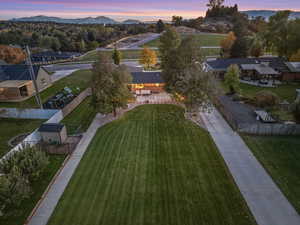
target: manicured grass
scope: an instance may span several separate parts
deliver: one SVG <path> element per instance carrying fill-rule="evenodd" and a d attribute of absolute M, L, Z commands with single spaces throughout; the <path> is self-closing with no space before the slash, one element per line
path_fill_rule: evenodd
<path fill-rule="evenodd" d="M 88 87 L 89 86 L 92 75 L 91 71 L 89 70 L 79 70 L 81 71 L 77 71 L 70 75 L 54 83 L 53 85 L 41 92 L 41 97 L 43 102 L 46 102 L 48 98 L 49 98 L 54 95 L 58 92 L 62 90 L 64 87 L 75 88 L 79 87 L 82 91 Z M 7 107 L 28 108 L 38 108 L 37 104 L 36 103 L 35 98 L 34 96 L 29 99 L 25 101 L 18 103 L 0 103 L 0 108 L 3 107 Z"/>
<path fill-rule="evenodd" d="M 66 125 L 67 127 L 68 134 L 74 134 L 78 133 L 85 132 L 91 123 L 94 118 L 96 114 L 96 112 L 92 106 L 90 105 L 91 101 L 91 97 L 87 97 L 73 112 L 63 119 L 62 123 Z"/>
<path fill-rule="evenodd" d="M 300 213 L 300 157 L 300 137 L 266 137 L 244 136 L 244 139 L 257 158 L 262 164 L 266 169 L 283 192 L 299 213 Z"/>
<path fill-rule="evenodd" d="M 32 184 L 32 193 L 33 193 L 30 197 L 30 198 L 24 200 L 18 208 L 19 209 L 14 209 L 13 213 L 14 214 L 4 219 L 0 217 L 0 224 L 3 225 L 17 225 L 24 224 L 26 220 L 46 189 L 52 179 L 58 170 L 61 166 L 65 158 L 65 156 L 57 155 L 50 155 L 49 158 L 49 164 L 45 170 L 40 178 Z"/>
<path fill-rule="evenodd" d="M 120 50 L 122 55 L 122 59 L 139 59 L 141 54 L 141 50 Z M 88 54 L 80 58 L 80 61 L 92 61 L 97 60 L 98 56 L 98 51 L 93 51 Z M 112 56 L 112 51 L 101 51 L 106 54 L 110 57 Z"/>
<path fill-rule="evenodd" d="M 43 120 L 39 120 L 19 119 L 12 119 L 0 118 L 0 158 L 12 148 L 7 143 L 10 139 L 20 134 L 29 133 L 33 131 L 38 128 L 40 124 L 42 124 Z"/>
<path fill-rule="evenodd" d="M 199 42 L 200 46 L 220 46 L 220 41 L 224 39 L 227 36 L 223 34 L 195 34 L 193 35 Z M 153 47 L 159 47 L 160 43 L 160 42 L 159 38 L 156 39 L 149 42 L 142 46 Z M 184 38 L 188 36 L 189 35 L 181 35 L 182 38 Z"/>
<path fill-rule="evenodd" d="M 281 99 L 282 100 L 286 100 L 290 102 L 291 103 L 295 101 L 296 97 L 296 89 L 298 89 L 300 88 L 300 84 L 299 83 L 297 84 L 289 84 L 281 85 L 275 88 L 266 88 L 258 87 L 246 84 L 241 84 L 241 86 L 242 94 L 247 96 L 250 97 L 254 97 L 256 93 L 263 90 L 267 90 L 272 92 L 278 95 Z"/>
<path fill-rule="evenodd" d="M 184 119 L 182 108 L 171 105 L 145 105 L 132 110 L 119 119 L 99 129 L 57 206 L 50 220 L 49 225 L 71 224 L 76 225 L 89 225 L 100 224 L 111 225 L 115 224 L 130 225 L 140 224 L 149 225 L 190 225 L 208 225 L 242 225 L 255 224 L 252 217 L 223 160 L 208 133 L 191 122 Z"/>
<path fill-rule="evenodd" d="M 279 85 L 278 87 L 274 88 L 269 88 L 259 87 L 241 83 L 240 86 L 242 94 L 247 97 L 252 98 L 260 91 L 264 90 L 273 92 L 274 93 L 278 95 L 278 97 L 280 97 L 282 101 L 285 100 L 290 101 L 288 102 L 293 103 L 295 101 L 296 97 L 296 89 L 298 89 L 300 88 L 300 84 L 298 83 L 294 83 Z M 229 92 L 229 88 L 224 84 L 226 83 L 222 82 L 222 86 L 225 92 Z"/>

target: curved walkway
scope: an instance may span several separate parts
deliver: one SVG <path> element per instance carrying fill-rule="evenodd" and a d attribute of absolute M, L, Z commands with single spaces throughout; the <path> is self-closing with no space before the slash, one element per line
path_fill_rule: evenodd
<path fill-rule="evenodd" d="M 258 225 L 300 225 L 300 217 L 293 207 L 286 198 L 265 170 L 255 157 L 239 135 L 231 129 L 231 128 L 215 108 L 212 113 L 201 113 L 204 122 L 226 163 L 234 179 L 256 220 Z"/>

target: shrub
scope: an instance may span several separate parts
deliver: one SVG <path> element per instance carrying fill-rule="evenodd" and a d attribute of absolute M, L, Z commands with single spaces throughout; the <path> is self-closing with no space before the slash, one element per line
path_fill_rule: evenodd
<path fill-rule="evenodd" d="M 254 100 L 255 104 L 260 107 L 272 107 L 278 105 L 280 100 L 279 101 L 279 97 L 274 93 L 270 91 L 260 91 L 255 95 Z"/>
<path fill-rule="evenodd" d="M 36 180 L 40 175 L 43 171 L 48 163 L 48 158 L 45 153 L 39 150 L 35 147 L 25 146 L 23 146 L 24 150 L 15 153 L 6 159 L 1 162 L 0 167 L 0 171 L 5 174 L 9 174 L 14 166 L 17 166 L 20 170 L 23 176 L 25 176 L 31 181 Z"/>
<path fill-rule="evenodd" d="M 293 113 L 297 123 L 300 123 L 300 101 L 296 103 L 293 110 Z"/>

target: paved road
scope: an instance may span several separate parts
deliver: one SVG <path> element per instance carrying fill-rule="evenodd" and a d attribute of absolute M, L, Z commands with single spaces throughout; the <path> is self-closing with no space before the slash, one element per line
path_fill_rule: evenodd
<path fill-rule="evenodd" d="M 259 225 L 300 225 L 300 217 L 292 206 L 265 170 L 257 160 L 241 138 L 237 133 L 235 133 L 223 118 L 218 111 L 215 110 L 211 113 L 201 113 L 202 118 L 207 128 L 215 142 L 228 167 L 258 224 Z"/>

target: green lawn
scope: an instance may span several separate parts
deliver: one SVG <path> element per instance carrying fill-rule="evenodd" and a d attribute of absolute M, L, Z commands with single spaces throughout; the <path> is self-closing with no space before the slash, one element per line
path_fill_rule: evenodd
<path fill-rule="evenodd" d="M 90 70 L 80 70 L 54 83 L 53 85 L 41 92 L 41 97 L 43 102 L 47 101 L 47 99 L 54 95 L 65 87 L 75 88 L 79 87 L 82 91 L 85 89 L 89 86 L 92 75 L 92 74 Z M 31 98 L 25 101 L 18 103 L 0 103 L 0 108 L 3 107 L 8 107 L 13 108 L 11 107 L 24 108 L 36 108 L 38 107 L 35 100 L 35 97 L 31 97 Z"/>
<path fill-rule="evenodd" d="M 285 100 L 290 101 L 288 102 L 293 103 L 295 101 L 296 97 L 296 89 L 298 89 L 300 88 L 300 84 L 298 83 L 294 83 L 279 85 L 278 87 L 274 88 L 269 88 L 259 87 L 241 83 L 240 86 L 242 95 L 247 96 L 245 97 L 253 98 L 257 92 L 264 90 L 270 91 L 278 95 L 282 101 Z M 229 92 L 229 88 L 224 84 L 226 83 L 222 82 L 222 86 L 225 92 Z"/>
<path fill-rule="evenodd" d="M 91 123 L 94 118 L 96 114 L 96 112 L 90 104 L 91 100 L 91 97 L 87 97 L 74 111 L 62 120 L 62 123 L 66 125 L 67 127 L 68 134 L 74 134 L 78 133 L 85 132 Z"/>
<path fill-rule="evenodd" d="M 48 166 L 40 178 L 32 184 L 32 190 L 33 194 L 31 195 L 29 199 L 25 199 L 17 209 L 12 210 L 13 214 L 8 217 L 4 219 L 4 218 L 0 217 L 0 224 L 3 225 L 17 225 L 24 224 L 26 220 L 46 189 L 53 177 L 61 166 L 65 158 L 65 156 L 55 155 L 50 155 L 49 158 L 49 164 Z"/>
<path fill-rule="evenodd" d="M 296 210 L 300 213 L 300 157 L 300 137 L 266 137 L 244 136 L 244 139 L 253 152 L 254 154 L 266 169 L 283 192 L 294 206 Z"/>
<path fill-rule="evenodd" d="M 227 36 L 223 34 L 195 34 L 193 35 L 199 42 L 200 46 L 220 46 L 220 41 L 224 39 Z M 160 42 L 159 38 L 156 39 L 149 42 L 142 46 L 151 47 L 159 47 Z M 188 36 L 189 35 L 181 35 L 182 38 L 184 38 Z"/>
<path fill-rule="evenodd" d="M 168 105 L 145 105 L 132 110 L 119 119 L 99 129 L 57 206 L 48 224 L 53 225 L 69 224 L 76 225 L 91 225 L 100 224 L 111 225 L 115 224 L 130 225 L 140 224 L 149 225 L 205 225 L 246 225 L 255 224 L 252 217 L 224 162 L 208 133 L 191 122 L 184 119 L 184 110 L 176 106 Z"/>
<path fill-rule="evenodd" d="M 11 149 L 12 147 L 8 146 L 7 142 L 12 138 L 20 134 L 29 133 L 33 131 L 38 128 L 43 121 L 44 120 L 39 120 L 19 119 L 12 119 L 0 118 L 0 157 L 1 157 Z"/>
<path fill-rule="evenodd" d="M 139 59 L 141 54 L 141 50 L 120 50 L 122 55 L 122 59 Z M 80 58 L 80 61 L 92 61 L 97 60 L 98 55 L 98 51 L 93 51 Z M 101 51 L 111 57 L 112 55 L 112 51 Z"/>

